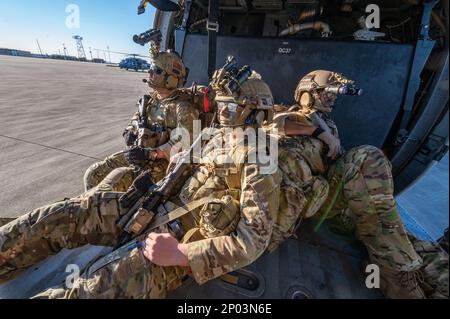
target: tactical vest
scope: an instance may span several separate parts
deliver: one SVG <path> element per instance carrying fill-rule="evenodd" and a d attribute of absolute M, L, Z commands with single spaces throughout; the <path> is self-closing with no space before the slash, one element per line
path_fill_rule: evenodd
<path fill-rule="evenodd" d="M 223 149 L 217 149 L 218 153 L 224 153 L 218 156 L 210 150 L 203 150 L 207 155 L 202 160 L 202 165 L 195 171 L 193 175 L 186 183 L 183 187 L 180 193 L 179 198 L 184 205 L 200 199 L 209 197 L 215 199 L 210 203 L 191 211 L 191 216 L 195 222 L 195 227 L 188 231 L 183 241 L 199 240 L 205 238 L 212 238 L 227 235 L 234 231 L 240 219 L 240 203 L 242 171 L 245 164 L 247 148 L 242 152 L 237 152 L 235 148 L 225 162 L 225 158 L 227 155 Z"/>
<path fill-rule="evenodd" d="M 147 106 L 147 115 L 149 124 L 145 147 L 150 148 L 155 148 L 164 144 L 169 141 L 171 129 L 175 128 L 167 125 L 168 119 L 170 123 L 171 121 L 166 117 L 170 116 L 168 113 L 167 104 L 166 100 L 160 101 L 152 97 L 151 97 Z"/>

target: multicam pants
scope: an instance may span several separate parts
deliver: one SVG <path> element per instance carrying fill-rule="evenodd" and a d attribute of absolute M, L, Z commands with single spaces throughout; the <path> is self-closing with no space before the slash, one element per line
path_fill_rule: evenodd
<path fill-rule="evenodd" d="M 140 249 L 134 249 L 129 252 L 129 245 L 122 247 L 90 264 L 85 270 L 79 279 L 74 283 L 72 288 L 67 288 L 62 286 L 51 288 L 33 297 L 33 299 L 160 299 L 165 298 L 167 293 L 179 287 L 187 276 L 186 271 L 180 267 L 164 267 L 156 266 L 146 259 Z"/>
<path fill-rule="evenodd" d="M 88 244 L 106 246 L 115 246 L 121 232 L 116 223 L 125 212 L 119 205 L 119 198 L 124 193 L 114 192 L 115 188 L 111 183 L 122 184 L 115 170 L 98 187 L 104 189 L 109 189 L 113 191 L 100 192 L 95 188 L 76 198 L 60 202 L 37 209 L 5 225 L 0 228 L 0 282 L 11 279 L 29 267 L 57 253 L 64 248 L 70 249 Z M 163 297 L 167 291 L 177 287 L 185 275 L 184 270 L 180 268 L 155 266 L 146 260 L 139 249 L 129 251 L 125 248 L 114 252 L 115 256 L 108 256 L 107 262 L 102 264 L 102 260 L 98 261 L 87 268 L 73 289 L 67 290 L 63 288 L 49 291 L 40 296 L 52 297 L 83 298 L 152 298 Z M 129 175 L 130 169 L 119 169 L 120 175 L 125 178 Z"/>
<path fill-rule="evenodd" d="M 85 173 L 84 177 L 84 181 L 85 191 L 88 191 L 96 186 L 110 173 L 115 169 L 123 167 L 130 167 L 129 161 L 127 161 L 123 152 L 119 152 L 107 157 L 102 161 L 95 163 L 88 168 Z M 146 165 L 145 169 L 150 171 L 155 181 L 156 182 L 162 179 L 165 175 L 167 167 L 167 161 L 163 160 L 157 160 Z M 125 184 L 124 187 L 128 188 L 132 184 Z"/>
<path fill-rule="evenodd" d="M 422 271 L 423 275 L 423 282 L 421 282 L 421 286 L 427 298 L 436 299 L 449 299 L 449 256 L 447 252 L 442 249 L 439 245 L 428 241 L 419 240 L 411 236 L 411 240 L 417 253 L 422 257 L 423 261 Z"/>
<path fill-rule="evenodd" d="M 347 152 L 334 164 L 330 167 L 328 178 L 330 185 L 330 195 L 328 201 L 332 198 L 332 194 L 340 191 L 332 211 L 333 215 L 351 212 L 350 216 L 356 228 L 356 235 L 364 244 L 368 251 L 371 261 L 378 265 L 399 271 L 411 271 L 420 268 L 422 261 L 408 237 L 397 208 L 393 193 L 393 181 L 390 162 L 378 148 L 371 146 L 360 146 Z"/>

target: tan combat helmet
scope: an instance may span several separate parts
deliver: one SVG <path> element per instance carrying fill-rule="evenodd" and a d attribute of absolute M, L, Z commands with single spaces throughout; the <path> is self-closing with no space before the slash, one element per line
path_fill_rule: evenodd
<path fill-rule="evenodd" d="M 264 121 L 272 121 L 273 117 L 273 109 L 274 99 L 270 88 L 266 82 L 262 80 L 261 76 L 257 73 L 252 71 L 250 76 L 243 83 L 239 84 L 239 88 L 233 94 L 229 89 L 225 89 L 226 85 L 215 85 L 216 94 L 215 99 L 219 113 L 219 121 L 222 126 L 244 126 L 246 125 L 260 127 Z M 224 107 L 227 107 L 229 111 L 224 113 L 220 110 Z"/>
<path fill-rule="evenodd" d="M 169 50 L 164 52 L 160 52 L 156 54 L 151 54 L 152 57 L 150 62 L 149 77 L 149 85 L 154 88 L 165 88 L 171 90 L 181 87 L 185 84 L 187 77 L 188 71 L 178 53 Z"/>
<path fill-rule="evenodd" d="M 360 95 L 364 92 L 362 90 L 354 86 L 354 81 L 348 79 L 339 73 L 325 70 L 317 70 L 310 73 L 303 78 L 301 80 L 296 88 L 294 97 L 296 102 L 303 108 L 313 108 L 322 112 L 331 112 L 334 101 L 338 95 Z"/>

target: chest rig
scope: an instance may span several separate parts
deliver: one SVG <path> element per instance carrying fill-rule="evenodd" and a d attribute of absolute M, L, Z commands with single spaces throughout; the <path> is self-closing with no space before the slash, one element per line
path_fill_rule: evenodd
<path fill-rule="evenodd" d="M 181 201 L 185 204 L 196 201 L 202 198 L 210 198 L 214 199 L 209 203 L 190 212 L 196 226 L 187 232 L 188 236 L 185 241 L 191 240 L 191 237 L 199 239 L 216 237 L 229 234 L 234 230 L 237 225 L 240 218 L 240 212 L 241 182 L 245 157 L 246 159 L 246 148 L 240 151 L 236 148 L 229 149 L 208 147 L 214 143 L 208 143 L 201 160 L 201 164 L 183 187 L 179 197 Z"/>
<path fill-rule="evenodd" d="M 168 117 L 170 112 L 168 112 L 167 103 L 165 100 L 160 101 L 154 97 L 150 97 L 147 107 L 146 113 L 147 119 L 147 124 L 145 128 L 141 130 L 140 135 L 145 135 L 143 147 L 151 148 L 155 148 L 164 144 L 168 142 L 170 137 L 171 128 L 167 126 Z"/>

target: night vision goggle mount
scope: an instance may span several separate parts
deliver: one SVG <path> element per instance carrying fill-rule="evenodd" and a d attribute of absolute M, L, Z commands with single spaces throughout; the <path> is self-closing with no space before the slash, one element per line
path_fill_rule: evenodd
<path fill-rule="evenodd" d="M 156 29 L 151 29 L 138 35 L 133 35 L 133 40 L 134 42 L 143 46 L 150 42 L 160 43 L 162 40 L 162 35 L 160 30 Z"/>
<path fill-rule="evenodd" d="M 339 95 L 360 96 L 363 94 L 363 89 L 361 89 L 352 84 L 338 84 L 334 85 L 326 86 L 324 89 L 325 92 L 328 93 Z"/>
<path fill-rule="evenodd" d="M 326 93 L 329 93 L 337 95 L 360 96 L 364 93 L 363 90 L 355 86 L 355 82 L 349 79 L 348 79 L 341 74 L 339 73 L 334 73 L 333 76 L 337 83 L 332 84 L 328 85 L 323 88 Z"/>
<path fill-rule="evenodd" d="M 216 90 L 220 90 L 231 96 L 238 91 L 241 86 L 244 82 L 248 80 L 252 73 L 252 69 L 247 65 L 246 65 L 239 69 L 237 65 L 236 59 L 232 56 L 228 56 L 225 64 L 222 69 L 216 72 L 215 76 L 213 76 L 213 85 Z"/>

